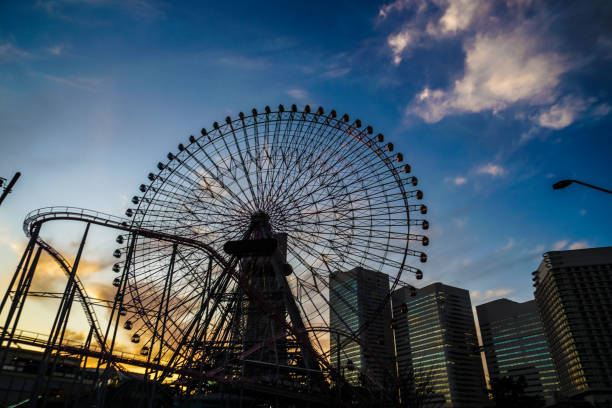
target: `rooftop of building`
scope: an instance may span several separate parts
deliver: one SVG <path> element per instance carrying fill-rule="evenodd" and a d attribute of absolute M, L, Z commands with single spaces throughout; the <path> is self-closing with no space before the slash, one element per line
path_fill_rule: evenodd
<path fill-rule="evenodd" d="M 502 298 L 476 306 L 478 318 L 481 323 L 501 320 L 529 313 L 538 313 L 537 305 L 534 299 L 524 302 L 517 302 L 506 298 Z"/>

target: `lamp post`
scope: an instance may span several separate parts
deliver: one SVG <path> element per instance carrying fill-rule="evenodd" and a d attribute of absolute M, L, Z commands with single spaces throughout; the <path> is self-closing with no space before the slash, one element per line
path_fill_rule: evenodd
<path fill-rule="evenodd" d="M 21 173 L 17 172 L 13 177 L 5 188 L 3 192 L 0 196 L 0 203 L 1 205 L 7 195 L 11 192 L 12 188 L 15 184 L 21 175 Z M 1 188 L 3 184 L 6 179 L 0 178 L 0 186 Z"/>
<path fill-rule="evenodd" d="M 586 183 L 582 182 L 578 180 L 568 179 L 570 180 L 561 180 L 553 184 L 552 189 L 557 190 L 565 188 L 573 183 L 575 183 L 583 185 L 587 187 L 602 191 L 607 193 L 612 194 L 611 190 L 606 189 Z"/>

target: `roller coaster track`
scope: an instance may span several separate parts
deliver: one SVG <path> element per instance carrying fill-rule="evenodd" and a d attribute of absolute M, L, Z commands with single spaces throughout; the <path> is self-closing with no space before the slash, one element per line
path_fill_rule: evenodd
<path fill-rule="evenodd" d="M 253 290 L 235 268 L 235 262 L 227 260 L 209 245 L 197 240 L 178 236 L 159 231 L 147 229 L 134 224 L 131 220 L 91 210 L 73 207 L 44 207 L 29 213 L 24 220 L 23 229 L 27 236 L 31 237 L 36 227 L 50 221 L 66 220 L 94 224 L 127 232 L 135 236 L 139 236 L 161 240 L 202 250 L 208 254 L 239 283 L 247 295 L 260 304 L 266 310 L 273 310 L 273 308 L 260 294 Z M 101 349 L 101 355 L 107 355 L 107 347 L 94 310 L 94 302 L 87 294 L 84 286 L 76 274 L 75 279 L 78 298 L 83 307 L 88 321 L 93 329 L 93 333 Z M 37 236 L 37 243 L 56 260 L 63 270 L 70 276 L 71 270 L 71 265 L 61 254 L 41 238 Z M 305 335 L 304 329 L 291 326 L 278 316 L 276 318 L 281 327 L 293 333 L 298 338 Z M 329 366 L 329 362 L 316 353 L 314 353 L 323 367 Z M 165 367 L 161 378 L 163 380 L 168 372 Z M 117 361 L 113 356 L 106 356 L 112 361 Z M 217 372 L 213 370 L 213 377 Z M 169 363 L 172 364 L 172 358 Z"/>
<path fill-rule="evenodd" d="M 219 263 L 226 267 L 226 260 L 211 247 L 199 241 L 151 230 L 140 228 L 123 218 L 91 210 L 73 207 L 45 207 L 30 212 L 24 220 L 23 227 L 26 236 L 30 237 L 36 226 L 50 221 L 67 220 L 93 224 L 128 232 L 132 234 L 171 242 L 201 249 L 214 256 Z M 82 282 L 77 275 L 74 276 L 78 299 L 82 305 L 88 322 L 93 329 L 94 335 L 103 352 L 107 349 L 94 308 L 94 303 L 88 295 Z M 71 272 L 71 264 L 56 250 L 39 236 L 35 242 L 42 248 L 57 262 L 68 276 Z"/>
<path fill-rule="evenodd" d="M 242 379 L 231 378 L 224 375 L 219 368 L 204 372 L 197 371 L 187 368 L 178 368 L 173 370 L 173 374 L 186 375 L 193 378 L 205 378 L 231 385 L 238 385 L 242 388 L 247 390 L 263 392 L 283 397 L 296 397 L 296 390 L 285 387 L 281 384 L 274 385 Z M 109 360 L 118 367 L 122 364 L 135 367 L 147 368 L 161 371 L 165 369 L 167 361 L 151 362 L 141 355 L 123 351 L 114 353 Z M 64 339 L 63 343 L 54 345 L 54 350 L 67 356 L 86 356 L 94 358 L 109 358 L 103 351 L 94 347 L 86 347 L 81 343 Z M 15 334 L 13 343 L 41 348 L 48 346 L 48 335 L 19 329 Z M 300 391 L 300 396 L 322 407 L 329 402 L 327 395 L 309 394 Z M 241 356 L 241 361 L 253 362 L 245 359 L 255 350 L 250 350 Z M 295 367 L 285 367 L 295 371 Z M 316 370 L 300 370 L 313 372 Z"/>

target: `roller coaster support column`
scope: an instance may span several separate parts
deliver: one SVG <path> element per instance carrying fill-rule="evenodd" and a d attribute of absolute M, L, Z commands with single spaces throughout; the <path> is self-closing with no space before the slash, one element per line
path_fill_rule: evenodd
<path fill-rule="evenodd" d="M 90 349 L 91 343 L 93 337 L 94 329 L 93 324 L 90 328 L 84 347 L 85 352 L 84 357 L 80 355 L 79 362 L 79 367 L 82 367 L 81 372 L 77 375 L 75 375 L 75 381 L 78 377 L 78 383 L 75 397 L 70 396 L 73 400 L 72 406 L 77 407 L 81 406 L 80 402 L 83 386 L 83 382 L 86 371 L 88 356 L 87 351 L 91 350 Z M 71 390 L 71 394 L 74 394 L 74 382 Z M 68 399 L 66 399 L 66 408 L 68 405 Z"/>
<path fill-rule="evenodd" d="M 162 332 L 159 341 L 158 361 L 161 361 L 162 352 L 164 343 L 165 329 L 168 313 L 168 305 L 170 300 L 170 296 L 174 266 L 177 250 L 177 244 L 174 244 L 169 266 L 164 285 L 164 289 L 162 295 L 155 324 L 155 328 L 152 335 L 150 347 L 147 358 L 147 364 L 149 364 L 155 344 L 158 327 L 158 323 L 162 320 L 162 312 L 163 314 Z M 157 381 L 158 373 L 156 368 L 150 392 L 147 393 L 147 407 L 152 408 L 155 391 L 155 382 Z M 146 368 L 144 378 L 146 383 L 148 383 L 150 374 L 148 367 Z M 163 311 L 165 306 L 165 313 Z"/>
<path fill-rule="evenodd" d="M 0 305 L 0 313 L 3 311 L 10 294 L 13 290 L 13 286 L 17 283 L 12 301 L 4 324 L 0 336 L 0 347 L 1 351 L 0 362 L 0 372 L 1 374 L 6 359 L 21 312 L 40 254 L 42 248 L 39 248 L 31 265 L 30 264 L 31 256 L 34 251 L 38 234 L 40 230 L 40 225 L 37 225 L 26 248 L 4 296 Z M 11 329 L 9 336 L 6 336 Z M 14 315 L 17 310 L 17 316 Z M 7 341 L 6 345 L 3 344 Z"/>
<path fill-rule="evenodd" d="M 103 345 L 108 343 L 110 331 L 114 324 L 110 345 L 107 351 L 106 358 L 99 358 L 96 367 L 96 375 L 95 379 L 92 383 L 92 395 L 96 395 L 95 405 L 99 407 L 103 407 L 105 398 L 106 389 L 105 385 L 106 376 L 110 369 L 113 350 L 120 321 L 120 312 L 123 304 L 125 291 L 134 250 L 137 240 L 137 235 L 133 233 L 130 237 L 130 243 L 120 279 L 120 283 L 117 289 L 113 303 L 113 307 L 110 314 L 107 327 L 103 339 Z M 106 360 L 106 366 L 100 382 L 100 368 Z M 97 386 L 101 387 L 96 394 L 94 391 Z"/>
<path fill-rule="evenodd" d="M 47 387 L 45 387 L 45 395 L 53 375 L 53 371 L 47 373 L 47 366 L 52 351 L 56 344 L 60 344 L 63 339 L 69 314 L 76 290 L 75 278 L 90 226 L 88 222 L 77 253 L 75 261 L 70 274 L 55 318 L 39 368 L 35 383 L 31 393 L 29 407 L 36 408 L 39 394 L 39 389 L 45 376 L 48 376 Z M 43 397 L 43 408 L 46 406 L 46 398 Z M 53 368 L 56 367 L 54 362 Z"/>
<path fill-rule="evenodd" d="M 36 243 L 36 240 L 40 229 L 40 225 L 37 225 L 34 230 L 34 231 L 22 256 L 5 294 L 0 305 L 0 314 L 4 309 L 4 307 L 13 289 L 13 286 L 23 268 L 23 270 L 27 269 L 31 253 Z M 25 266 L 23 265 L 25 260 Z M 6 328 L 6 324 L 4 327 Z"/>

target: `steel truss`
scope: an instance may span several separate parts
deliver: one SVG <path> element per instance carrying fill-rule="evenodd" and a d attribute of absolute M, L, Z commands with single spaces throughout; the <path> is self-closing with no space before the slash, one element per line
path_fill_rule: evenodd
<path fill-rule="evenodd" d="M 355 405 L 365 393 L 345 381 L 344 371 L 333 366 L 330 356 L 343 354 L 347 343 L 358 344 L 364 355 L 385 369 L 392 383 L 396 371 L 394 361 L 381 361 L 362 337 L 371 321 L 355 324 L 342 317 L 330 300 L 330 274 L 358 267 L 389 273 L 391 291 L 403 283 L 406 272 L 422 278 L 422 271 L 407 264 L 410 257 L 426 262 L 426 253 L 408 247 L 412 243 L 428 245 L 428 237 L 410 232 L 412 227 L 429 228 L 428 222 L 411 214 L 427 214 L 427 206 L 411 202 L 424 198 L 410 167 L 381 134 L 373 136 L 373 129 L 332 110 L 327 116 L 322 109 L 298 111 L 294 104 L 288 112 L 283 108 L 231 118 L 183 144 L 149 175 L 149 185 L 142 184 L 124 218 L 72 207 L 47 207 L 27 214 L 23 229 L 30 239 L 2 301 L 0 309 L 7 317 L 0 331 L 0 375 L 15 344 L 39 347 L 44 351 L 29 397 L 31 407 L 45 405 L 53 386 L 53 374 L 63 358 L 75 358 L 81 370 L 74 378 L 78 391 L 64 397 L 65 406 L 116 406 L 118 395 L 135 395 L 139 406 L 166 406 L 164 395 L 172 395 L 172 403 L 200 400 L 225 406 L 290 405 L 296 406 Z M 92 299 L 78 276 L 79 262 L 92 224 L 118 230 L 115 293 L 114 299 Z M 17 328 L 27 296 L 53 297 L 61 300 L 49 336 L 33 337 Z M 45 223 L 59 220 L 85 223 L 85 230 L 73 265 L 39 236 Z M 62 293 L 31 292 L 31 285 L 42 250 L 52 256 L 68 278 Z M 80 302 L 90 327 L 85 345 L 73 345 L 64 337 L 74 301 Z M 141 352 L 130 355 L 115 351 L 118 330 L 128 330 Z M 367 392 L 379 400 L 395 393 L 378 378 L 369 378 Z M 107 326 L 101 327 L 94 308 L 105 305 L 110 315 Z M 237 240 L 246 252 L 223 252 L 223 246 Z M 332 313 L 344 323 L 344 328 L 330 327 L 329 317 Z M 133 388 L 111 385 L 127 375 Z M 357 314 L 357 306 L 346 298 L 341 303 Z M 381 312 L 388 303 L 390 292 L 376 308 Z M 129 367 L 140 367 L 145 373 L 135 376 Z M 344 339 L 330 346 L 330 335 Z"/>

